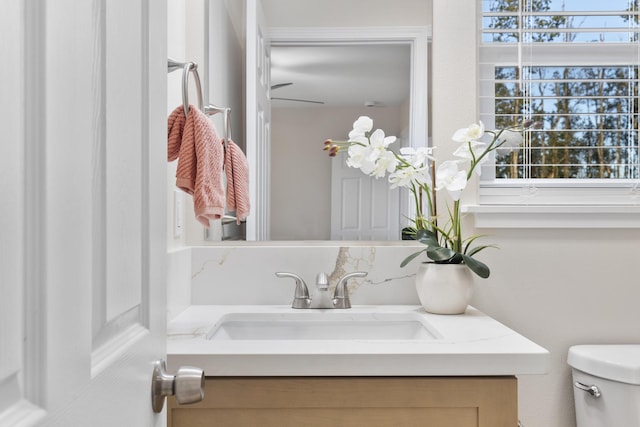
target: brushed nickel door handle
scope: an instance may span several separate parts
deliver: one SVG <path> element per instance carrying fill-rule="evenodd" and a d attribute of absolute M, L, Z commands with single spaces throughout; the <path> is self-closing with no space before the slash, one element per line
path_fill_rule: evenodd
<path fill-rule="evenodd" d="M 154 363 L 154 367 L 152 379 L 152 405 L 154 412 L 158 413 L 162 411 L 166 396 L 176 396 L 176 401 L 180 404 L 187 404 L 196 403 L 202 401 L 204 397 L 204 393 L 205 375 L 202 369 L 188 366 L 180 367 L 174 376 L 166 372 L 166 365 L 164 360 L 159 360 Z"/>

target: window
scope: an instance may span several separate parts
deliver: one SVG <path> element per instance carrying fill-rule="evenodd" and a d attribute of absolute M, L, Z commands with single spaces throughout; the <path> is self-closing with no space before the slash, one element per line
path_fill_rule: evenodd
<path fill-rule="evenodd" d="M 640 51 L 638 31 L 638 0 L 482 0 L 482 33 L 480 49 L 480 118 L 488 128 L 505 127 L 529 118 L 543 123 L 542 129 L 529 131 L 521 148 L 513 152 L 494 156 L 493 162 L 483 168 L 480 186 L 480 203 L 491 205 L 640 205 L 640 165 L 638 136 L 639 106 L 638 60 Z"/>

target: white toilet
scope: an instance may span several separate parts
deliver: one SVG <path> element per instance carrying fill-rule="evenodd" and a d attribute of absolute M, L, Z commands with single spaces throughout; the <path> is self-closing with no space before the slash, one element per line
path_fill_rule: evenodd
<path fill-rule="evenodd" d="M 578 345 L 570 348 L 568 355 L 568 364 L 572 367 L 573 387 L 576 413 L 577 427 L 640 427 L 640 345 Z"/>

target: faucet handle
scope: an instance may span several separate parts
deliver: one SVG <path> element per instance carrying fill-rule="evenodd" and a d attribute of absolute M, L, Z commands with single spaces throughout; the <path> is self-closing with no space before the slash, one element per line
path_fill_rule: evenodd
<path fill-rule="evenodd" d="M 293 273 L 285 272 L 276 272 L 275 275 L 280 278 L 287 277 L 294 279 L 296 285 L 294 293 L 294 298 L 292 304 L 292 308 L 297 309 L 310 308 L 311 302 L 307 285 L 301 277 Z"/>
<path fill-rule="evenodd" d="M 355 272 L 349 273 L 343 276 L 339 281 L 335 289 L 333 303 L 334 301 L 334 307 L 344 309 L 351 308 L 350 300 L 348 295 L 347 282 L 350 278 L 355 277 L 365 277 L 369 273 L 360 271 L 361 272 Z"/>

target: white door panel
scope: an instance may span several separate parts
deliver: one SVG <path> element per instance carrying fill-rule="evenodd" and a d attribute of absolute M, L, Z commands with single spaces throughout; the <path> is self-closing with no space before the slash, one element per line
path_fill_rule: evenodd
<path fill-rule="evenodd" d="M 347 167 L 346 162 L 346 151 L 341 151 L 331 164 L 332 171 L 331 186 L 331 240 L 400 240 L 400 194 L 398 189 L 390 189 L 387 178 L 376 179 L 363 174 L 359 169 Z"/>
<path fill-rule="evenodd" d="M 20 64 L 24 64 L 26 41 L 24 35 L 26 24 L 25 17 L 26 9 L 23 1 L 8 1 L 3 4 L 0 20 L 2 35 L 0 42 L 0 57 L 12 66 L 0 68 L 0 123 L 3 129 L 0 145 L 2 149 L 0 160 L 0 179 L 4 183 L 0 188 L 0 293 L 0 412 L 0 426 L 14 426 L 28 423 L 33 425 L 46 414 L 36 400 L 25 392 L 25 378 L 26 364 L 36 362 L 28 355 L 29 345 L 23 346 L 23 339 L 27 325 L 22 321 L 24 311 L 27 274 L 25 267 L 26 201 L 30 197 L 25 192 L 25 139 L 28 132 L 24 116 L 26 74 Z"/>
<path fill-rule="evenodd" d="M 99 290 L 106 295 L 105 305 L 106 317 L 99 320 L 106 322 L 122 320 L 128 311 L 140 312 L 141 298 L 141 255 L 142 195 L 141 167 L 145 162 L 143 158 L 141 108 L 142 103 L 141 76 L 143 56 L 140 29 L 142 14 L 140 1 L 120 0 L 106 2 L 106 35 L 108 42 L 105 47 L 106 60 L 105 125 L 107 131 L 104 140 L 105 162 L 100 165 L 106 172 L 103 204 L 106 210 L 105 238 L 106 280 Z M 132 318 L 124 323 L 137 322 Z M 125 73 L 121 64 L 127 64 Z M 122 10 L 127 10 L 127 14 L 122 14 Z"/>
<path fill-rule="evenodd" d="M 4 67 L 0 74 L 2 119 L 10 119 L 9 136 L 2 144 L 11 155 L 0 156 L 0 169 L 8 174 L 2 200 L 2 274 L 0 308 L 0 426 L 162 426 L 165 415 L 152 412 L 150 393 L 153 361 L 165 357 L 165 280 L 166 70 L 166 2 L 155 0 L 63 0 L 52 2 L 9 0 L 0 17 L 0 29 L 8 30 L 10 43 L 0 43 L 2 57 L 26 67 Z"/>

